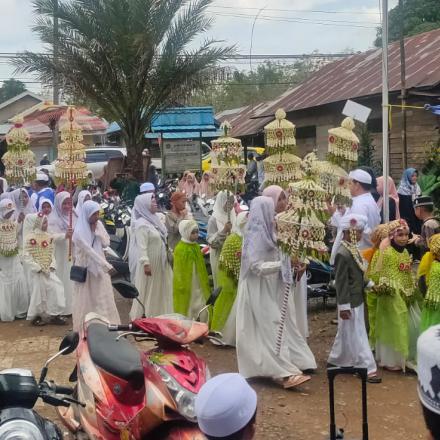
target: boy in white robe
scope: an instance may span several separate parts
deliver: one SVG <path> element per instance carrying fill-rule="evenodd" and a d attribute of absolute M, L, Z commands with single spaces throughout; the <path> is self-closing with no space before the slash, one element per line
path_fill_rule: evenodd
<path fill-rule="evenodd" d="M 348 214 L 341 219 L 339 232 L 334 244 L 337 249 L 335 257 L 335 280 L 338 309 L 338 330 L 328 361 L 331 366 L 343 367 L 368 368 L 368 381 L 372 383 L 380 383 L 381 379 L 377 376 L 377 367 L 370 347 L 365 325 L 364 314 L 364 274 L 366 266 L 358 250 L 358 244 L 366 230 L 368 218 L 362 215 Z"/>

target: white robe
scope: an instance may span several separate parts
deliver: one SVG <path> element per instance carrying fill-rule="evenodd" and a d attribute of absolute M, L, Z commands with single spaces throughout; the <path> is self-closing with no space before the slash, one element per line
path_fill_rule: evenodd
<path fill-rule="evenodd" d="M 113 288 L 110 277 L 108 273 L 112 268 L 111 264 L 106 261 L 103 250 L 99 252 L 82 241 L 78 240 L 75 244 L 74 253 L 74 264 L 78 266 L 87 267 L 89 261 L 95 262 L 100 271 L 97 275 L 88 271 L 85 283 L 73 282 L 73 289 L 72 311 L 73 323 L 73 330 L 79 331 L 87 314 L 93 312 L 105 318 L 112 324 L 119 324 L 120 320 L 114 297 Z M 109 246 L 110 242 L 109 237 L 102 224 L 98 222 L 95 234 L 101 236 L 101 242 L 103 247 Z"/>
<path fill-rule="evenodd" d="M 304 273 L 301 278 L 296 284 L 294 288 L 294 299 L 296 315 L 296 321 L 298 329 L 303 337 L 304 338 L 309 338 L 308 318 L 307 313 L 307 278 Z"/>
<path fill-rule="evenodd" d="M 65 308 L 64 290 L 63 285 L 59 278 L 56 276 L 55 272 L 45 273 L 41 272 L 41 267 L 29 254 L 24 253 L 23 257 L 25 269 L 30 289 L 30 303 L 26 319 L 31 320 L 38 316 L 46 315 L 53 316 L 61 315 Z M 51 264 L 51 268 L 54 272 L 56 266 L 54 258 Z"/>
<path fill-rule="evenodd" d="M 211 216 L 208 221 L 207 234 L 207 241 L 210 246 L 210 262 L 213 280 L 214 288 L 218 287 L 217 286 L 217 280 L 219 259 L 223 245 L 228 235 L 222 232 L 223 231 L 218 231 L 217 222 L 215 218 Z"/>
<path fill-rule="evenodd" d="M 284 329 L 280 355 L 276 355 L 276 342 L 281 316 L 281 307 L 284 295 L 284 284 L 281 277 L 281 261 L 267 261 L 253 264 L 248 275 L 239 281 L 237 301 L 237 317 L 236 321 L 237 331 L 237 356 L 239 371 L 244 377 L 268 377 L 279 379 L 301 374 L 301 370 L 316 369 L 317 367 L 315 359 L 309 347 L 297 328 L 296 321 L 293 294 L 289 299 L 287 316 Z"/>
<path fill-rule="evenodd" d="M 193 268 L 192 280 L 191 295 L 188 311 L 188 317 L 195 320 L 198 314 L 205 305 L 205 300 L 202 291 L 197 272 L 195 265 Z M 203 322 L 207 322 L 208 314 L 202 314 L 201 319 Z"/>
<path fill-rule="evenodd" d="M 367 368 L 368 374 L 375 373 L 377 369 L 376 363 L 370 347 L 364 319 L 364 304 L 361 305 L 351 310 L 351 318 L 345 321 L 338 316 L 338 331 L 329 357 L 328 362 L 339 367 L 344 367 Z M 345 310 L 348 308 L 345 306 L 338 306 L 338 314 L 341 310 Z"/>
<path fill-rule="evenodd" d="M 17 317 L 22 318 L 26 316 L 29 304 L 29 297 L 28 288 L 22 264 L 18 255 L 10 257 L 0 256 L 0 321 L 12 321 Z"/>
<path fill-rule="evenodd" d="M 139 300 L 144 304 L 146 316 L 156 316 L 173 312 L 173 274 L 172 269 L 166 258 L 166 248 L 159 232 L 151 225 L 138 220 L 135 227 L 133 240 L 131 241 L 130 246 L 136 246 L 136 250 L 129 255 L 137 255 L 134 267 L 132 261 L 130 266 L 133 270 L 131 273 L 131 278 L 139 292 Z M 133 319 L 141 317 L 143 312 L 142 308 L 137 301 L 134 301 L 130 313 L 130 318 Z M 144 266 L 150 264 L 152 275 L 147 277 L 144 272 Z"/>

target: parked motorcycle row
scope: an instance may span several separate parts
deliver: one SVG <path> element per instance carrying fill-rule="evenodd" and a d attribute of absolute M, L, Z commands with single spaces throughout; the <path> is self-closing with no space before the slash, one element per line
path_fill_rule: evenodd
<path fill-rule="evenodd" d="M 209 338 L 220 344 L 218 337 L 208 334 L 208 325 L 199 321 L 201 314 L 213 305 L 220 292 L 216 289 L 195 321 L 175 314 L 152 318 L 139 318 L 125 325 L 113 325 L 100 316 L 92 313 L 87 316 L 80 334 L 71 332 L 62 341 L 58 353 L 51 357 L 43 367 L 38 382 L 30 370 L 11 369 L 0 372 L 0 439 L 5 440 L 19 439 L 34 440 L 58 440 L 63 438 L 61 431 L 54 423 L 41 417 L 33 408 L 38 399 L 56 408 L 61 421 L 75 439 L 161 439 L 200 440 L 205 438 L 197 427 L 195 415 L 195 397 L 210 375 L 206 362 L 190 349 L 190 343 L 201 343 Z M 70 377 L 71 387 L 60 386 L 47 379 L 50 364 L 60 357 L 75 352 L 76 366 Z M 139 301 L 136 287 L 123 280 L 115 280 L 112 285 L 124 297 Z M 143 351 L 129 341 L 129 337 L 139 342 L 152 341 L 152 347 Z"/>

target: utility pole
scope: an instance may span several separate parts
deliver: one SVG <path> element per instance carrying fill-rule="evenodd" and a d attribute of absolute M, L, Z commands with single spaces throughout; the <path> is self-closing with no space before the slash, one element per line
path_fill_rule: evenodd
<path fill-rule="evenodd" d="M 389 168 L 389 139 L 388 132 L 389 128 L 388 121 L 389 106 L 388 85 L 388 0 L 382 0 L 382 52 L 383 57 L 382 62 L 382 127 L 383 135 L 382 139 L 383 159 L 384 194 L 384 202 L 383 206 L 384 216 L 384 223 L 389 222 L 389 192 L 388 188 Z"/>
<path fill-rule="evenodd" d="M 59 5 L 58 0 L 54 0 L 53 23 L 53 55 L 54 65 L 57 62 L 59 54 L 59 30 L 58 9 Z M 59 82 L 59 75 L 54 68 L 53 77 L 53 104 L 58 106 L 59 102 L 60 87 Z M 55 159 L 57 155 L 57 149 L 59 133 L 58 121 L 54 126 L 52 130 L 52 150 L 51 159 Z"/>
<path fill-rule="evenodd" d="M 401 133 L 402 143 L 402 157 L 403 169 L 407 169 L 408 167 L 407 137 L 407 116 L 405 107 L 407 102 L 406 77 L 406 58 L 405 53 L 404 30 L 404 24 L 405 20 L 404 13 L 404 5 L 403 0 L 399 0 L 400 27 L 400 55 L 401 77 L 401 101 L 402 107 L 401 111 L 402 117 L 402 129 Z"/>

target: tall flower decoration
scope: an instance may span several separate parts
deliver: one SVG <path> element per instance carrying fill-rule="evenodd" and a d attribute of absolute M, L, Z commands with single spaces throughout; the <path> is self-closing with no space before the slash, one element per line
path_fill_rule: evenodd
<path fill-rule="evenodd" d="M 354 119 L 347 117 L 342 122 L 340 127 L 335 128 L 328 130 L 328 160 L 332 163 L 341 167 L 348 171 L 354 168 L 357 164 L 358 159 L 359 139 L 353 131 L 355 127 Z"/>

